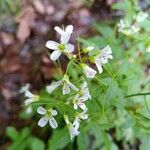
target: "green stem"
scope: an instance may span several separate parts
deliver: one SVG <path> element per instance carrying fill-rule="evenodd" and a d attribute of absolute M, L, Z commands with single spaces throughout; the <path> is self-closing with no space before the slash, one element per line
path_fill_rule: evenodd
<path fill-rule="evenodd" d="M 125 98 L 133 97 L 138 96 L 150 95 L 150 92 L 146 92 L 148 93 L 138 93 L 125 96 Z"/>

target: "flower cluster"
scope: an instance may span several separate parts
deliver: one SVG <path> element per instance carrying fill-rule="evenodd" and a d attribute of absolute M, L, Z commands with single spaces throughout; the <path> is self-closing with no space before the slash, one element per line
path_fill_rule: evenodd
<path fill-rule="evenodd" d="M 118 24 L 118 31 L 126 35 L 131 35 L 140 31 L 140 27 L 139 24 L 145 20 L 148 16 L 148 14 L 144 12 L 140 11 L 140 12 L 133 16 L 133 19 L 131 23 L 127 20 L 125 19 L 123 20 L 122 18 Z"/>
<path fill-rule="evenodd" d="M 100 75 L 103 71 L 103 65 L 107 63 L 109 59 L 113 59 L 111 47 L 108 45 L 102 49 L 101 50 L 95 46 L 90 46 L 86 48 L 85 48 L 77 54 L 73 56 L 74 49 L 75 51 L 75 46 L 69 43 L 70 38 L 72 33 L 73 33 L 73 25 L 69 25 L 63 30 L 57 26 L 53 29 L 60 34 L 60 41 L 59 43 L 55 41 L 47 41 L 46 46 L 48 48 L 53 51 L 50 55 L 50 59 L 55 62 L 60 56 L 62 54 L 66 55 L 66 56 L 70 61 L 69 63 L 74 62 L 72 63 L 79 67 L 78 68 L 82 69 L 83 73 L 83 81 L 80 86 L 81 87 L 78 87 L 71 82 L 68 74 L 66 69 L 66 72 L 60 81 L 52 82 L 50 85 L 46 86 L 46 91 L 50 94 L 56 90 L 57 88 L 62 87 L 62 94 L 65 95 L 69 95 L 71 91 L 75 94 L 72 95 L 67 97 L 65 105 L 71 106 L 74 110 L 75 114 L 73 117 L 69 118 L 69 114 L 64 114 L 64 120 L 69 131 L 71 139 L 72 139 L 80 133 L 79 131 L 80 125 L 81 122 L 88 119 L 88 112 L 87 114 L 88 109 L 86 103 L 86 101 L 90 100 L 92 98 L 89 91 L 88 84 L 86 80 L 86 77 L 90 79 L 95 77 L 97 73 L 97 71 L 93 68 L 91 66 L 95 65 Z M 37 112 L 43 116 L 39 121 L 38 124 L 40 127 L 44 127 L 49 121 L 50 126 L 54 129 L 58 127 L 57 121 L 55 120 L 54 116 L 55 116 L 59 113 L 54 109 L 50 107 L 47 108 L 47 109 L 40 106 L 37 108 Z M 31 103 L 38 101 L 40 99 L 38 95 L 36 95 L 32 94 L 29 90 L 29 85 L 27 85 L 21 89 L 20 92 L 26 94 L 24 95 L 28 98 L 25 100 L 25 105 L 29 107 Z M 83 62 L 81 53 L 86 55 L 86 58 Z M 67 68 L 67 70 L 69 66 L 68 64 Z M 72 57 L 75 56 L 77 57 Z"/>

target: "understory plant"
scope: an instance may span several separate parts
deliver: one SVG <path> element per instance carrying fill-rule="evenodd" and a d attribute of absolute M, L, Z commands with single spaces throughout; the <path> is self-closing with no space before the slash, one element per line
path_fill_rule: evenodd
<path fill-rule="evenodd" d="M 150 78 L 149 73 L 150 51 L 150 27 L 149 14 L 145 12 L 134 3 L 126 0 L 126 3 L 116 3 L 111 7 L 115 10 L 123 10 L 125 15 L 117 22 L 113 22 L 113 21 L 94 24 L 91 30 L 94 32 L 94 36 L 85 39 L 78 36 L 76 40 L 78 44 L 74 45 L 69 42 L 74 30 L 72 24 L 62 28 L 57 26 L 53 29 L 59 34 L 59 41 L 57 42 L 51 39 L 46 42 L 46 46 L 49 50 L 49 58 L 56 64 L 58 72 L 54 77 L 53 81 L 49 84 L 37 94 L 30 91 L 30 84 L 27 84 L 21 88 L 20 93 L 24 93 L 26 98 L 24 104 L 26 109 L 26 113 L 31 113 L 35 116 L 36 125 L 46 129 L 46 132 L 50 132 L 50 137 L 48 141 L 47 148 L 51 150 L 58 149 L 76 149 L 74 146 L 81 150 L 90 149 L 104 149 L 108 150 L 115 149 L 131 149 L 133 145 L 137 145 L 141 150 L 148 150 L 150 145 Z M 64 55 L 68 61 L 65 71 L 61 67 L 65 63 L 60 61 L 61 55 Z"/>

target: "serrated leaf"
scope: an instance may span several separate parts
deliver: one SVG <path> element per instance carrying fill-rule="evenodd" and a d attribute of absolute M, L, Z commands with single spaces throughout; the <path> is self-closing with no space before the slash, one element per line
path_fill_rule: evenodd
<path fill-rule="evenodd" d="M 60 130 L 56 130 L 53 134 L 51 138 L 49 139 L 48 146 L 48 150 L 55 150 L 62 149 L 71 141 L 70 138 L 67 128 L 64 128 Z"/>

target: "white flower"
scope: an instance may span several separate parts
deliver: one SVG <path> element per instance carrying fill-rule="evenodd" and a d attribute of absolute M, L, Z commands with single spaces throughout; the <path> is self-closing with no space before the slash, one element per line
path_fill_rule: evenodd
<path fill-rule="evenodd" d="M 39 100 L 39 96 L 31 93 L 30 91 L 26 91 L 25 93 L 25 97 L 27 97 L 26 101 L 25 99 L 25 104 L 26 106 L 32 103 L 33 102 L 38 101 Z"/>
<path fill-rule="evenodd" d="M 86 114 L 86 113 L 88 109 L 85 109 L 84 111 L 78 114 L 77 115 L 73 123 L 73 125 L 75 128 L 79 128 L 81 120 L 81 119 L 84 120 L 88 119 L 88 114 Z"/>
<path fill-rule="evenodd" d="M 86 53 L 91 51 L 94 50 L 95 47 L 94 46 L 90 46 L 88 47 L 83 49 L 84 52 Z"/>
<path fill-rule="evenodd" d="M 82 109 L 83 110 L 87 109 L 86 108 L 86 106 L 84 102 L 85 100 L 84 99 L 80 99 L 80 95 L 79 94 L 75 95 L 75 97 L 73 99 L 73 103 L 75 111 L 76 109 L 77 111 L 78 107 Z"/>
<path fill-rule="evenodd" d="M 148 13 L 146 13 L 141 11 L 135 16 L 133 17 L 135 18 L 137 22 L 142 22 L 148 17 Z"/>
<path fill-rule="evenodd" d="M 58 127 L 58 125 L 56 121 L 53 116 L 55 116 L 59 113 L 55 110 L 51 109 L 47 110 L 44 108 L 40 106 L 40 107 L 37 108 L 37 112 L 42 115 L 45 115 L 38 121 L 38 125 L 41 127 L 44 127 L 49 121 L 50 126 L 54 129 Z"/>
<path fill-rule="evenodd" d="M 85 64 L 81 64 L 81 65 L 83 69 L 84 74 L 88 77 L 86 78 L 94 78 L 97 72 L 93 69 L 89 67 L 89 66 Z"/>
<path fill-rule="evenodd" d="M 86 101 L 86 100 L 91 99 L 91 96 L 89 92 L 88 86 L 86 81 L 84 81 L 84 82 L 81 86 L 81 90 L 79 92 L 80 98 L 79 99 Z"/>
<path fill-rule="evenodd" d="M 84 102 L 88 100 L 89 99 L 91 99 L 91 94 L 90 96 L 89 90 L 87 86 L 87 82 L 85 80 L 84 82 L 81 86 L 81 88 L 79 92 L 77 93 L 79 94 L 77 94 L 73 97 L 68 98 L 68 100 L 67 104 L 71 104 L 69 103 L 72 102 L 74 106 L 74 109 L 77 110 L 78 108 L 78 107 L 82 109 L 83 110 L 87 109 L 86 108 L 86 106 Z"/>
<path fill-rule="evenodd" d="M 29 91 L 30 84 L 28 83 L 26 84 L 24 85 L 26 86 L 21 87 L 21 88 L 19 92 L 20 93 L 26 93 L 24 92 Z"/>
<path fill-rule="evenodd" d="M 118 24 L 118 31 L 128 36 L 129 35 L 131 35 L 139 31 L 141 29 L 139 28 L 137 23 L 132 24 L 128 24 L 130 23 L 126 20 L 120 20 L 120 22 Z"/>
<path fill-rule="evenodd" d="M 73 85 L 69 80 L 69 79 L 68 75 L 64 75 L 64 78 L 61 80 L 57 82 L 54 82 L 50 85 L 46 87 L 47 92 L 50 94 L 58 87 L 61 86 L 63 86 L 63 91 L 62 89 L 63 95 L 68 94 L 70 93 L 70 89 L 75 90 L 73 91 L 78 91 L 78 88 Z"/>
<path fill-rule="evenodd" d="M 99 54 L 97 54 L 94 58 L 94 63 L 95 63 L 98 70 L 100 74 L 102 73 L 103 69 L 102 70 L 102 65 L 108 62 L 108 59 L 113 59 L 112 53 L 111 49 L 109 45 L 108 45 L 100 51 Z"/>
<path fill-rule="evenodd" d="M 59 32 L 61 35 L 60 43 L 58 43 L 54 41 L 47 41 L 46 46 L 48 48 L 54 50 L 51 55 L 51 57 L 50 55 L 51 60 L 56 61 L 58 59 L 62 52 L 66 54 L 68 54 L 74 51 L 74 45 L 73 45 L 69 43 L 68 42 L 70 38 L 71 32 L 72 34 L 71 29 L 71 28 L 69 25 L 66 29 L 66 31 L 61 30 L 59 27 L 55 27 L 55 31 L 56 29 L 58 33 Z"/>
<path fill-rule="evenodd" d="M 73 125 L 69 120 L 67 115 L 64 115 L 64 118 L 67 125 L 67 129 L 68 128 L 71 139 L 71 140 L 76 136 L 78 136 L 80 132 L 78 131 L 79 127 Z"/>

